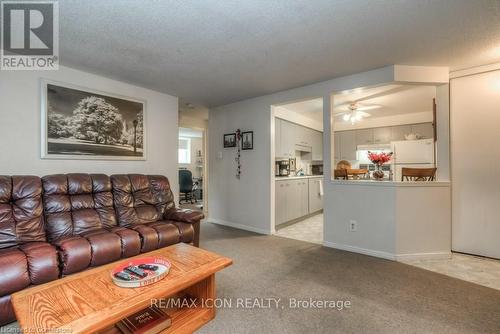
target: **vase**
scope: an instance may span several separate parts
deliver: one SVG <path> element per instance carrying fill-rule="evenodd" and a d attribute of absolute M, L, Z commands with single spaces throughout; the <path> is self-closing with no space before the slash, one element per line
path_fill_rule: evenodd
<path fill-rule="evenodd" d="M 376 168 L 372 175 L 375 180 L 379 181 L 383 180 L 384 176 L 384 173 L 381 168 L 381 165 L 377 165 L 376 163 L 375 168 Z"/>

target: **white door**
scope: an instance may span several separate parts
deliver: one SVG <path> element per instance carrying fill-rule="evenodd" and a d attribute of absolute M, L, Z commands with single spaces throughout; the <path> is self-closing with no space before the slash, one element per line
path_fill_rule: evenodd
<path fill-rule="evenodd" d="M 451 80 L 450 121 L 452 193 L 452 250 L 462 252 L 481 255 L 500 259 L 500 182 L 498 165 L 500 167 L 500 133 L 499 129 L 500 119 L 500 70 L 469 76 Z"/>

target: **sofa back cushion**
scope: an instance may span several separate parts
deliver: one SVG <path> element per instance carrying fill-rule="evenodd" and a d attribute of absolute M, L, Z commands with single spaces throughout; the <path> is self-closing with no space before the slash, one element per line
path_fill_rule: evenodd
<path fill-rule="evenodd" d="M 50 241 L 54 241 L 66 237 L 83 234 L 93 230 L 117 226 L 117 222 L 113 206 L 113 197 L 111 189 L 110 177 L 102 174 L 58 174 L 56 175 L 49 175 L 42 178 L 44 194 L 43 198 L 45 211 L 47 235 Z"/>
<path fill-rule="evenodd" d="M 113 191 L 115 208 L 120 226 L 129 227 L 154 222 L 161 220 L 165 211 L 171 208 L 175 207 L 173 196 L 168 179 L 163 176 L 155 175 L 130 174 L 126 175 L 112 175 L 111 179 Z"/>
<path fill-rule="evenodd" d="M 39 241 L 46 241 L 46 237 L 44 229 L 44 225 L 42 201 L 42 187 L 40 178 L 36 176 L 0 176 L 0 249 L 20 245 L 28 242 Z"/>

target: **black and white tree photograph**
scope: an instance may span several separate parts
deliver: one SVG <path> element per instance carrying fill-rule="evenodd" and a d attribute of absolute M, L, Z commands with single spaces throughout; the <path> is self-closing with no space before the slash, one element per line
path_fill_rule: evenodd
<path fill-rule="evenodd" d="M 145 134 L 144 123 L 145 104 L 136 100 L 115 97 L 104 93 L 96 93 L 47 83 L 41 88 L 45 90 L 45 103 L 42 107 L 45 121 L 45 129 L 43 153 L 46 158 L 56 157 L 86 159 L 144 159 Z"/>

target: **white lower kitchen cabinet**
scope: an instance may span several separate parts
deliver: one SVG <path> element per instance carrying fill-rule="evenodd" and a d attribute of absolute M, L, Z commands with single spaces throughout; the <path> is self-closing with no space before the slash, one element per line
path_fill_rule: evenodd
<path fill-rule="evenodd" d="M 308 179 L 299 179 L 298 185 L 299 191 L 299 205 L 300 209 L 299 213 L 300 213 L 299 217 L 307 215 L 309 212 L 309 202 Z"/>
<path fill-rule="evenodd" d="M 317 198 L 319 195 L 319 182 L 320 178 L 315 178 L 302 177 L 294 179 L 276 180 L 275 189 L 275 226 L 306 216 L 310 213 L 321 210 L 322 206 L 322 199 L 318 202 Z M 311 197 L 310 184 L 312 180 L 313 189 L 318 189 L 313 191 L 313 208 L 311 208 Z"/>
<path fill-rule="evenodd" d="M 276 226 L 283 223 L 287 221 L 286 216 L 286 194 L 287 192 L 286 187 L 287 181 L 276 181 L 275 188 L 275 224 Z M 288 187 L 289 189 L 289 182 Z"/>
<path fill-rule="evenodd" d="M 309 205 L 309 213 L 313 213 L 319 211 L 324 208 L 323 207 L 323 198 L 321 195 L 321 186 L 320 184 L 322 180 L 319 178 L 311 178 L 308 183 L 309 187 L 308 197 Z"/>

